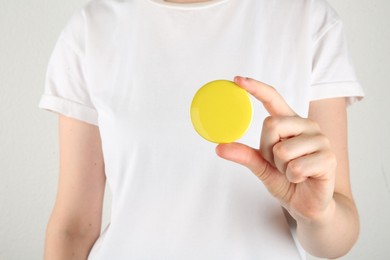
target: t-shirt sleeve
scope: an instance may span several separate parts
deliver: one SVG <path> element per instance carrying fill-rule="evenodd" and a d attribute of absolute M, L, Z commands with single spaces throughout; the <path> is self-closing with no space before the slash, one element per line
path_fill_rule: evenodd
<path fill-rule="evenodd" d="M 328 98 L 343 97 L 347 97 L 347 104 L 349 105 L 363 98 L 364 94 L 363 90 L 357 79 L 355 72 L 348 53 L 346 41 L 343 29 L 343 25 L 341 20 L 337 19 L 327 26 L 323 28 L 323 30 L 319 32 L 314 42 L 313 51 L 311 87 L 310 96 L 310 100 L 316 100 Z"/>
<path fill-rule="evenodd" d="M 55 112 L 91 124 L 98 125 L 97 113 L 89 94 L 85 72 L 85 55 L 82 46 L 81 37 L 75 37 L 81 34 L 78 32 L 72 32 L 72 28 L 80 28 L 80 24 L 75 24 L 78 19 L 74 17 L 62 33 L 59 38 L 52 53 L 47 69 L 45 85 L 45 89 L 39 104 L 40 108 Z"/>

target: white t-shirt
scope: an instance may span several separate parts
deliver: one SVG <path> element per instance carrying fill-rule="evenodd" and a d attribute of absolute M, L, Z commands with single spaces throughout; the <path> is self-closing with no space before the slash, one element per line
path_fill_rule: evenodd
<path fill-rule="evenodd" d="M 310 100 L 347 96 L 350 103 L 363 96 L 349 60 L 343 34 L 343 27 L 338 15 L 322 0 L 223 0 L 192 4 L 173 4 L 158 0 L 93 0 L 73 16 L 59 38 L 49 64 L 45 91 L 39 106 L 98 126 L 101 134 L 107 180 L 113 195 L 111 221 L 91 250 L 90 259 L 301 259 L 278 202 L 270 196 L 260 181 L 244 167 L 221 159 L 214 152 L 215 145 L 204 140 L 196 133 L 191 124 L 189 109 L 194 94 L 203 84 L 216 79 L 232 79 L 236 75 L 252 77 L 275 87 L 299 115 L 306 117 Z M 253 99 L 255 112 L 251 127 L 241 141 L 254 147 L 258 146 L 262 122 L 267 115 L 262 105 Z"/>

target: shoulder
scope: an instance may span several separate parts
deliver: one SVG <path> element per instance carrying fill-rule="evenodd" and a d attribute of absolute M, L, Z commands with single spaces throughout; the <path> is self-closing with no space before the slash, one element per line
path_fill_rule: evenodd
<path fill-rule="evenodd" d="M 341 18 L 331 5 L 325 0 L 310 0 L 311 3 L 310 14 L 311 19 L 310 19 L 312 34 L 313 41 L 315 41 L 332 28 L 336 25 L 340 25 L 341 27 L 342 22 Z"/>
<path fill-rule="evenodd" d="M 289 15 L 293 15 L 298 16 L 302 18 L 308 17 L 313 20 L 324 20 L 326 21 L 331 20 L 335 20 L 340 19 L 338 15 L 329 3 L 325 0 L 274 0 L 262 1 L 252 0 L 250 2 L 253 7 L 260 9 L 264 9 L 268 11 L 272 11 L 276 12 L 280 11 L 284 12 Z"/>
<path fill-rule="evenodd" d="M 311 34 L 314 39 L 335 25 L 342 21 L 337 13 L 327 0 L 273 0 L 273 5 L 284 10 L 286 14 L 290 15 L 301 22 L 301 25 L 308 26 L 308 30 L 311 31 Z"/>
<path fill-rule="evenodd" d="M 284 8 L 288 8 L 292 12 L 297 12 L 302 14 L 306 14 L 317 15 L 321 17 L 327 16 L 335 18 L 339 16 L 337 14 L 327 0 L 273 0 L 271 1 L 266 1 L 266 5 L 286 9 Z"/>
<path fill-rule="evenodd" d="M 140 1 L 137 0 L 91 0 L 82 10 L 86 18 L 112 18 L 117 16 L 123 13 L 127 13 L 130 10 L 132 10 L 134 5 Z"/>
<path fill-rule="evenodd" d="M 311 9 L 310 9 L 313 16 L 313 18 L 317 18 L 319 20 L 323 20 L 327 21 L 332 22 L 340 20 L 340 18 L 336 11 L 333 8 L 326 0 L 310 0 L 311 4 Z"/>
<path fill-rule="evenodd" d="M 135 12 L 133 6 L 138 0 L 93 0 L 74 12 L 63 29 L 61 36 L 63 38 L 71 45 L 75 45 L 82 50 L 85 42 L 89 35 L 97 35 L 95 34 L 105 35 L 101 32 L 112 31 L 118 23 L 118 20 L 131 16 L 131 12 Z"/>
<path fill-rule="evenodd" d="M 106 20 L 108 21 L 117 17 L 124 14 L 128 15 L 130 11 L 134 10 L 134 5 L 140 1 L 134 0 L 93 0 L 90 1 L 80 9 L 76 10 L 73 15 L 70 19 L 67 26 L 70 30 L 85 26 L 85 24 L 91 21 L 102 20 Z"/>

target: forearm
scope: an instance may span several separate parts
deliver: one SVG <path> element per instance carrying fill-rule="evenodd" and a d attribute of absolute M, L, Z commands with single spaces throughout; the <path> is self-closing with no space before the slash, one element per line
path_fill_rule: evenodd
<path fill-rule="evenodd" d="M 298 238 L 306 251 L 314 256 L 333 259 L 346 254 L 353 246 L 357 239 L 359 231 L 359 222 L 357 210 L 352 200 L 340 194 L 334 194 L 334 203 L 330 210 L 329 215 L 319 222 L 299 221 L 297 223 L 297 232 Z"/>

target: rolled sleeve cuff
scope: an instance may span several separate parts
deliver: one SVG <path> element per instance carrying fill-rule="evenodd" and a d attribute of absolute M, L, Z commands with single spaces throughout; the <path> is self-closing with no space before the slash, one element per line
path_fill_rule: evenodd
<path fill-rule="evenodd" d="M 358 101 L 362 100 L 364 96 L 364 93 L 359 83 L 355 81 L 348 82 L 344 82 L 328 83 L 316 84 L 311 86 L 311 93 L 310 100 L 312 101 L 330 98 L 345 97 L 347 100 L 347 105 L 349 106 L 353 104 Z"/>
<path fill-rule="evenodd" d="M 92 108 L 76 102 L 59 97 L 45 94 L 41 98 L 39 104 L 39 108 L 58 113 L 63 115 L 69 117 L 91 124 L 98 126 L 98 118 L 97 111 Z"/>

